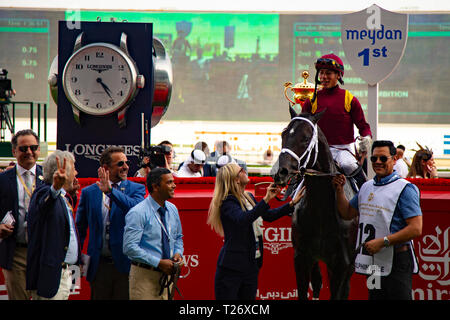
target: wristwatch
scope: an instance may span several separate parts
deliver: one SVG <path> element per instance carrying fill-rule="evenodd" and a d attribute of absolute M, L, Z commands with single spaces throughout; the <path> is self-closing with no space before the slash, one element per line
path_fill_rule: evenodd
<path fill-rule="evenodd" d="M 384 241 L 384 247 L 388 247 L 390 244 L 390 242 L 388 238 L 387 237 L 386 235 L 383 239 Z"/>

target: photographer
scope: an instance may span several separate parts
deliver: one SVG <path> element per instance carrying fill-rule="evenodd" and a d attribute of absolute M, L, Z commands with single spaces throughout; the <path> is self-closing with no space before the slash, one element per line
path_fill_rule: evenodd
<path fill-rule="evenodd" d="M 2 104 L 6 103 L 6 104 L 10 102 L 9 100 L 12 96 L 16 94 L 16 91 L 12 89 L 11 80 L 7 78 L 8 71 L 5 69 L 0 69 L 0 103 Z"/>
<path fill-rule="evenodd" d="M 156 146 L 152 147 L 148 150 L 142 150 L 140 156 L 141 160 L 140 169 L 135 173 L 135 177 L 146 177 L 152 168 L 159 167 L 165 168 L 169 169 L 173 174 L 176 171 L 172 170 L 174 155 L 173 144 L 165 139 Z"/>
<path fill-rule="evenodd" d="M 5 137 L 5 130 L 7 126 L 10 131 L 12 136 L 14 135 L 13 124 L 10 117 L 8 109 L 8 105 L 12 96 L 16 94 L 15 90 L 12 89 L 11 80 L 7 78 L 8 71 L 5 69 L 0 69 L 0 117 L 1 127 L 0 131 L 2 142 Z"/>

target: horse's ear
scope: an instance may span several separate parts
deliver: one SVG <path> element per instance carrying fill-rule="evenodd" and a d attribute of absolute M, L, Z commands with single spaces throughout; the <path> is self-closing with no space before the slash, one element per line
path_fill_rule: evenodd
<path fill-rule="evenodd" d="M 326 108 L 320 112 L 314 114 L 311 120 L 315 123 L 317 123 L 326 111 L 327 110 Z"/>
<path fill-rule="evenodd" d="M 289 110 L 291 118 L 291 119 L 297 116 L 297 113 L 296 112 L 291 105 L 290 101 L 289 104 Z"/>

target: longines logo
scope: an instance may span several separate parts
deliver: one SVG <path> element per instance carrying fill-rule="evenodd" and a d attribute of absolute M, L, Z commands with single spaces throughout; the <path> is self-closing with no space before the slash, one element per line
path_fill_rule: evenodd
<path fill-rule="evenodd" d="M 65 144 L 66 150 L 72 153 L 77 156 L 83 156 L 90 159 L 98 161 L 102 152 L 107 148 L 111 146 L 117 146 L 123 148 L 126 156 L 138 156 L 140 147 L 139 145 L 119 145 L 97 144 L 74 144 L 76 145 L 69 144 Z"/>
<path fill-rule="evenodd" d="M 278 228 L 271 227 L 267 228 L 263 228 L 264 248 L 271 251 L 272 254 L 278 254 L 280 250 L 292 247 L 291 234 L 291 228 L 283 227 Z"/>

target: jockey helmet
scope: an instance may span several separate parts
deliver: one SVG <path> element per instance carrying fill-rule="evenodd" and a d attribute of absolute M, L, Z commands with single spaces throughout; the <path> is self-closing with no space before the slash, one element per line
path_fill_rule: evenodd
<path fill-rule="evenodd" d="M 341 59 L 336 55 L 331 53 L 323 56 L 316 61 L 315 63 L 315 67 L 318 72 L 321 69 L 328 69 L 333 70 L 339 73 L 340 73 L 341 77 L 343 77 L 344 73 L 344 65 Z"/>

